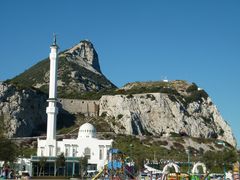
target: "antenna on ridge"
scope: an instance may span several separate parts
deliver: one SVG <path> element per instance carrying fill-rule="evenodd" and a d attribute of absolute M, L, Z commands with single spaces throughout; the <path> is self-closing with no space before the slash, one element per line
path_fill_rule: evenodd
<path fill-rule="evenodd" d="M 169 79 L 168 81 L 167 76 L 163 76 L 165 77 L 162 76 L 162 80 L 164 82 L 169 82 Z"/>

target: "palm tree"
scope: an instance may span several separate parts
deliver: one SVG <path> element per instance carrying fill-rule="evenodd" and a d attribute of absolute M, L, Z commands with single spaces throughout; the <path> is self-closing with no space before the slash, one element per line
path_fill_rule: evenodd
<path fill-rule="evenodd" d="M 84 173 L 87 171 L 88 162 L 88 159 L 85 155 L 84 157 L 80 157 L 79 159 L 80 169 L 80 176 L 82 180 L 83 178 Z"/>
<path fill-rule="evenodd" d="M 47 158 L 45 157 L 41 157 L 39 162 L 40 168 L 39 175 L 40 177 L 42 172 L 44 177 L 45 172 L 44 168 L 45 170 L 46 161 L 47 163 Z"/>
<path fill-rule="evenodd" d="M 57 156 L 56 162 L 58 174 L 59 176 L 59 169 L 62 168 L 64 169 L 64 175 L 65 173 L 65 160 L 66 162 L 65 158 L 64 153 L 61 153 L 61 154 Z"/>

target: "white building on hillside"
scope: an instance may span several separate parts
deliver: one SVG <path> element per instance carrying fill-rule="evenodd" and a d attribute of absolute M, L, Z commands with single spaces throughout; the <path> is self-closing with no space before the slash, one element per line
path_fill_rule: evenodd
<path fill-rule="evenodd" d="M 34 176 L 39 175 L 40 171 L 42 171 L 40 165 L 40 160 L 41 162 L 44 156 L 46 160 L 46 164 L 44 167 L 44 173 L 50 175 L 63 174 L 59 173 L 59 169 L 56 162 L 57 156 L 63 153 L 65 157 L 65 169 L 63 173 L 68 176 L 74 175 L 78 175 L 80 167 L 79 157 L 84 157 L 84 156 L 88 158 L 88 170 L 97 170 L 101 169 L 104 165 L 107 158 L 107 151 L 111 148 L 113 140 L 101 140 L 96 138 L 96 130 L 94 126 L 88 123 L 86 123 L 80 126 L 78 135 L 77 139 L 64 139 L 59 142 L 56 138 L 56 127 L 58 110 L 57 106 L 57 75 L 58 47 L 56 43 L 56 37 L 54 37 L 54 42 L 51 47 L 50 60 L 50 70 L 49 93 L 48 106 L 46 110 L 48 116 L 47 119 L 47 136 L 45 140 L 38 139 L 37 156 L 32 156 L 31 160 L 32 164 L 32 175 Z"/>

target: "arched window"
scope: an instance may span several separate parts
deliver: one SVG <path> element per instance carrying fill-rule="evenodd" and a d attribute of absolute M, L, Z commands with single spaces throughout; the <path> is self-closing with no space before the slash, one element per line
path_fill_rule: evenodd
<path fill-rule="evenodd" d="M 104 156 L 104 146 L 103 145 L 99 145 L 99 160 L 103 160 Z"/>
<path fill-rule="evenodd" d="M 41 156 L 44 156 L 44 147 L 40 147 L 40 152 Z"/>
<path fill-rule="evenodd" d="M 67 145 L 66 143 L 65 148 L 65 157 L 69 157 L 70 155 L 70 145 Z"/>
<path fill-rule="evenodd" d="M 91 149 L 87 147 L 84 149 L 84 156 L 89 159 L 91 158 Z"/>
<path fill-rule="evenodd" d="M 72 157 L 76 157 L 78 152 L 78 146 L 77 145 L 73 145 L 72 148 Z"/>
<path fill-rule="evenodd" d="M 53 156 L 54 154 L 53 155 L 53 150 L 54 146 L 50 145 L 49 146 L 49 156 Z"/>

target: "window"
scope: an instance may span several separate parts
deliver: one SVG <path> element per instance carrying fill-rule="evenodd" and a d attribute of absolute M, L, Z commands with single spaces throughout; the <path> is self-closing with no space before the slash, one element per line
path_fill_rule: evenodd
<path fill-rule="evenodd" d="M 77 155 L 78 150 L 77 152 L 78 149 L 78 146 L 77 145 L 73 145 L 72 148 L 73 148 L 72 151 L 72 157 L 76 157 Z"/>
<path fill-rule="evenodd" d="M 60 155 L 61 154 L 60 149 L 60 147 L 57 147 L 57 155 Z"/>
<path fill-rule="evenodd" d="M 65 157 L 69 157 L 70 155 L 70 145 L 65 145 Z"/>
<path fill-rule="evenodd" d="M 97 164 L 88 164 L 87 170 L 88 169 L 89 170 L 96 171 L 97 169 Z"/>
<path fill-rule="evenodd" d="M 107 151 L 108 152 L 111 147 L 112 146 L 107 145 L 106 147 Z"/>
<path fill-rule="evenodd" d="M 84 149 L 84 156 L 88 159 L 92 158 L 91 157 L 91 152 L 90 147 L 89 149 L 88 147 Z"/>
<path fill-rule="evenodd" d="M 103 160 L 104 156 L 104 146 L 99 146 L 99 160 Z"/>
<path fill-rule="evenodd" d="M 50 145 L 49 148 L 49 156 L 53 156 L 53 150 L 54 146 Z"/>
<path fill-rule="evenodd" d="M 44 156 L 44 147 L 40 147 L 40 156 Z"/>

